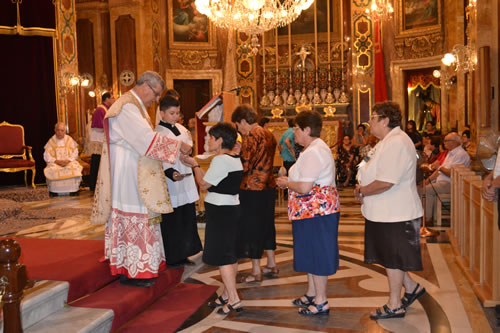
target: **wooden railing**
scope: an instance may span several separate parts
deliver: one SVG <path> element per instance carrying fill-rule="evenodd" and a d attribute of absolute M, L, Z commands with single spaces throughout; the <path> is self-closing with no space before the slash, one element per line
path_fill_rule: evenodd
<path fill-rule="evenodd" d="M 451 227 L 448 232 L 451 244 L 457 258 L 457 263 L 463 271 L 483 305 L 488 307 L 500 304 L 500 231 L 498 227 L 498 213 L 495 202 L 488 201 L 482 198 L 481 191 L 482 181 L 481 176 L 463 166 L 454 166 L 452 170 L 451 205 Z"/>

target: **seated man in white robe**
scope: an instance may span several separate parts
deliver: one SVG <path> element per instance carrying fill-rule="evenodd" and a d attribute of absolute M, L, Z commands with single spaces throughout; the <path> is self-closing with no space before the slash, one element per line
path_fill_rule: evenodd
<path fill-rule="evenodd" d="M 68 135 L 66 135 L 65 123 L 57 123 L 55 126 L 55 135 L 51 137 L 45 146 L 44 159 L 48 166 L 44 169 L 44 173 L 47 180 L 50 196 L 56 196 L 63 193 L 68 193 L 71 195 L 78 195 L 79 186 L 82 178 L 82 167 L 78 161 L 78 150 L 77 143 Z"/>

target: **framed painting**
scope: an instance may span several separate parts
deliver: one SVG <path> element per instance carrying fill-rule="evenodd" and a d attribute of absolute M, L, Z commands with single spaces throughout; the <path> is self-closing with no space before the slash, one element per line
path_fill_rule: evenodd
<path fill-rule="evenodd" d="M 215 27 L 209 20 L 207 16 L 202 14 L 196 9 L 195 0 L 167 0 L 168 17 L 169 47 L 180 49 L 210 49 L 216 46 L 215 35 Z"/>
<path fill-rule="evenodd" d="M 340 0 L 316 0 L 316 5 L 318 41 L 327 41 L 327 28 L 328 6 L 327 2 L 330 1 L 330 24 L 331 40 L 336 40 L 340 39 Z M 295 21 L 291 23 L 291 27 L 292 41 L 295 42 L 301 43 L 314 41 L 314 3 L 298 17 Z M 278 28 L 278 34 L 280 43 L 284 42 L 288 42 L 288 26 Z"/>
<path fill-rule="evenodd" d="M 396 1 L 396 7 L 397 19 L 397 29 L 398 35 L 411 36 L 416 35 L 420 35 L 423 33 L 432 33 L 441 31 L 442 15 L 442 10 L 441 6 L 442 0 L 403 0 L 399 1 Z"/>

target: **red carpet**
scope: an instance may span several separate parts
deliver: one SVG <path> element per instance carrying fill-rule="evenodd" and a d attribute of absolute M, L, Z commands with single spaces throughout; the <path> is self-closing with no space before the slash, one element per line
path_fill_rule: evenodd
<path fill-rule="evenodd" d="M 175 332 L 198 308 L 202 304 L 218 289 L 218 287 L 199 284 L 192 284 L 182 283 L 171 292 L 160 299 L 144 312 L 120 330 L 120 332 L 137 333 Z"/>
<path fill-rule="evenodd" d="M 157 299 L 165 294 L 179 283 L 183 272 L 183 268 L 177 269 L 168 269 L 160 273 L 153 286 L 148 288 L 140 288 L 123 285 L 116 281 L 91 295 L 75 302 L 70 306 L 94 308 L 111 309 L 114 311 L 114 319 L 111 331 L 115 330 L 131 319 L 151 304 Z"/>
<path fill-rule="evenodd" d="M 68 303 L 74 300 L 93 292 L 118 278 L 111 275 L 108 263 L 100 263 L 99 260 L 104 254 L 104 241 L 98 240 L 75 240 L 53 239 L 21 238 L 14 239 L 21 244 L 21 257 L 20 261 L 27 266 L 28 275 L 29 279 L 67 281 L 70 285 L 68 297 Z"/>

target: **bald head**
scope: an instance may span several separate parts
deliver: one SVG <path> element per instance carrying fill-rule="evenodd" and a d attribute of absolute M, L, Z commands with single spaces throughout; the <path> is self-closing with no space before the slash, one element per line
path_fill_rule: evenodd
<path fill-rule="evenodd" d="M 56 123 L 54 128 L 57 139 L 63 139 L 66 133 L 66 126 L 64 122 L 60 122 Z"/>
<path fill-rule="evenodd" d="M 445 147 L 450 151 L 461 145 L 461 138 L 456 132 L 452 132 L 448 134 L 447 134 L 444 141 L 445 143 Z"/>

